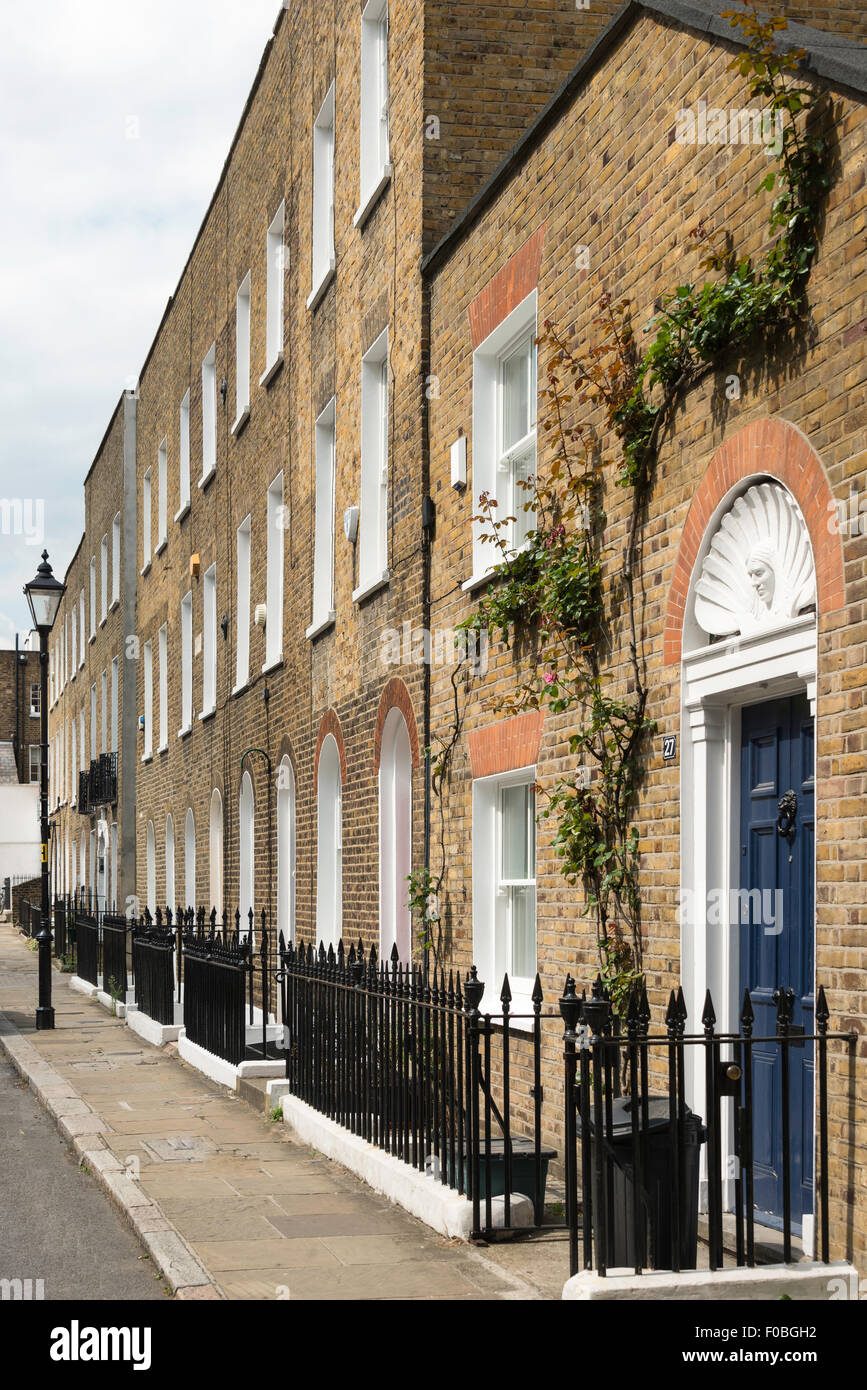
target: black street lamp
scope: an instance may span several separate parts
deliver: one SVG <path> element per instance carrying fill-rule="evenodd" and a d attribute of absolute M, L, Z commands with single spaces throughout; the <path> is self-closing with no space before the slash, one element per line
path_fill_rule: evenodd
<path fill-rule="evenodd" d="M 39 997 L 36 1019 L 37 1030 L 54 1029 L 54 1010 L 51 1003 L 51 943 L 48 848 L 49 844 L 48 773 L 48 638 L 54 624 L 66 586 L 55 578 L 48 560 L 48 552 L 44 550 L 36 577 L 23 588 L 30 608 L 33 624 L 39 635 L 41 690 L 40 708 L 41 730 L 40 786 L 41 798 L 41 876 L 42 898 L 40 930 L 37 936 L 38 952 Z"/>

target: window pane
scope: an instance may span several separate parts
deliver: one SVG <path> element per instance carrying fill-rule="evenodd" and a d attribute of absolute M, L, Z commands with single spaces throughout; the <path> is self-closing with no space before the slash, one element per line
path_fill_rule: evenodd
<path fill-rule="evenodd" d="M 530 414 L 530 360 L 532 353 L 532 338 L 529 334 L 502 360 L 502 451 L 506 452 L 527 435 L 531 427 Z"/>
<path fill-rule="evenodd" d="M 514 975 L 524 978 L 533 978 L 536 973 L 536 891 L 534 885 L 525 887 L 514 887 L 509 890 L 511 898 L 511 918 L 512 932 L 511 953 L 512 971 Z"/>
<path fill-rule="evenodd" d="M 528 828 L 533 810 L 533 792 L 528 784 L 502 788 L 501 796 L 502 824 L 502 880 L 507 881 L 522 881 L 533 877 L 533 866 L 529 860 L 530 846 L 534 837 Z"/>

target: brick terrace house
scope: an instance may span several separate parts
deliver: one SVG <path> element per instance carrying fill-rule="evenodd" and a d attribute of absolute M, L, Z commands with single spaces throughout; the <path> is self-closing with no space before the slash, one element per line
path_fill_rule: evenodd
<path fill-rule="evenodd" d="M 404 878 L 425 857 L 424 674 L 418 666 L 393 674 L 381 661 L 381 632 L 424 622 L 426 447 L 422 403 L 426 386 L 426 302 L 419 261 L 515 139 L 613 7 L 586 14 L 569 5 L 539 5 L 489 42 L 485 31 L 494 22 L 471 5 L 346 3 L 329 8 L 300 5 L 281 11 L 209 210 L 142 370 L 138 395 L 138 707 L 144 721 L 138 744 L 137 882 L 145 902 L 267 913 L 285 934 L 336 944 L 342 933 L 411 948 Z M 504 112 L 498 90 L 504 69 L 511 73 L 522 104 Z"/>
<path fill-rule="evenodd" d="M 867 978 L 864 967 L 865 878 L 864 541 L 858 526 L 839 525 L 867 474 L 867 341 L 865 337 L 865 164 L 867 49 L 791 26 L 791 37 L 810 52 L 808 80 L 833 97 L 838 161 L 810 291 L 812 332 L 783 359 L 733 359 L 692 391 L 666 433 L 645 523 L 641 619 L 654 738 L 639 807 L 644 972 L 657 1011 L 682 978 L 693 1029 L 710 986 L 722 1028 L 736 1027 L 745 986 L 765 1022 L 780 974 L 794 986 L 801 1020 L 813 1031 L 814 980 L 824 983 L 839 1023 L 858 1031 L 863 1069 Z M 700 275 L 685 232 L 700 219 L 733 228 L 738 248 L 758 257 L 767 236 L 767 195 L 754 193 L 768 166 L 763 149 L 676 143 L 675 114 L 683 108 L 744 106 L 744 80 L 727 69 L 733 49 L 726 20 L 695 28 L 696 6 L 631 5 L 579 65 L 513 153 L 424 263 L 430 285 L 431 369 L 440 387 L 430 406 L 431 491 L 437 507 L 430 606 L 432 630 L 452 630 L 489 589 L 493 551 L 474 518 L 483 491 L 498 497 L 500 517 L 523 511 L 514 476 L 552 463 L 553 443 L 543 430 L 546 359 L 532 345 L 547 319 L 586 346 L 603 292 L 630 301 L 636 331 L 651 318 L 659 292 Z M 504 972 L 509 971 L 516 1010 L 528 1012 L 536 970 L 550 1000 L 577 959 L 585 983 L 599 967 L 593 919 L 580 916 L 581 893 L 566 886 L 552 842 L 554 823 L 533 816 L 568 759 L 573 717 L 531 709 L 505 718 L 495 710 L 544 656 L 529 642 L 508 651 L 492 634 L 486 670 L 462 696 L 460 733 L 443 799 L 443 855 L 433 851 L 433 875 L 444 872 L 439 913 L 449 960 L 477 963 L 493 1013 Z M 832 1206 L 863 1260 L 867 1230 L 862 1069 L 854 1161 L 845 1124 L 849 1103 L 842 1078 L 832 1099 Z M 766 934 L 705 909 L 715 892 L 758 888 L 783 894 L 784 923 Z M 801 1147 L 804 1233 L 812 1223 L 813 1096 L 808 1066 L 801 1078 L 795 1144 Z M 606 473 L 603 563 L 611 574 L 626 548 L 627 498 Z M 448 745 L 456 728 L 452 669 L 433 664 L 431 722 L 434 747 Z M 802 818 L 788 861 L 773 862 L 778 797 L 795 788 Z M 754 613 L 747 569 L 761 545 L 776 575 L 776 598 Z M 780 1136 L 768 1120 L 768 1171 L 781 1171 Z M 779 597 L 801 567 L 803 589 L 784 606 Z M 560 1050 L 552 1045 L 545 1072 L 552 1083 L 559 1076 Z M 703 1114 L 703 1078 L 691 1077 L 691 1103 Z M 596 413 L 604 456 L 615 443 Z M 740 396 L 725 398 L 729 373 L 740 378 Z M 674 736 L 677 756 L 664 761 L 663 739 Z M 612 675 L 621 692 L 630 673 L 621 665 Z M 852 9 L 840 29 L 856 32 Z"/>
<path fill-rule="evenodd" d="M 40 679 L 38 646 L 32 645 L 29 636 L 22 645 L 16 635 L 15 649 L 0 649 L 0 886 L 5 877 L 18 878 L 38 870 L 39 859 L 38 800 L 40 769 Z"/>
<path fill-rule="evenodd" d="M 126 658 L 135 617 L 133 485 L 135 462 L 135 395 L 124 391 L 85 480 L 85 531 L 64 577 L 66 588 L 51 635 L 49 650 L 49 803 L 52 831 L 51 858 L 55 893 L 85 895 L 101 910 L 123 910 L 135 891 L 134 824 L 135 768 L 123 754 L 135 745 L 135 664 Z"/>
<path fill-rule="evenodd" d="M 59 799 L 55 884 L 90 887 L 106 901 L 261 912 L 296 941 L 354 939 L 417 954 L 405 893 L 409 869 L 445 870 L 438 906 L 446 961 L 495 982 L 508 969 L 524 999 L 537 968 L 549 999 L 568 968 L 597 969 L 594 933 L 577 890 L 565 885 L 530 794 L 569 759 L 567 728 L 534 712 L 506 724 L 489 700 L 515 687 L 521 660 L 492 641 L 487 674 L 469 687 L 440 826 L 426 750 L 451 738 L 454 669 L 415 657 L 417 630 L 450 633 L 491 584 L 474 517 L 480 491 L 513 486 L 513 450 L 501 447 L 504 363 L 521 383 L 513 426 L 525 474 L 537 452 L 537 333 L 547 318 L 585 334 L 604 290 L 629 298 L 640 327 L 662 288 L 699 270 L 682 244 L 689 219 L 719 220 L 756 257 L 765 245 L 767 209 L 751 192 L 767 165 L 762 150 L 683 147 L 674 141 L 675 113 L 700 101 L 743 104 L 743 86 L 726 70 L 736 42 L 708 3 L 657 0 L 580 10 L 569 0 L 506 9 L 468 4 L 336 1 L 281 10 L 216 191 L 141 372 L 138 390 L 115 415 L 91 476 L 86 535 L 73 562 L 52 648 L 52 752 Z M 804 906 L 793 934 L 801 1008 L 811 1008 L 814 967 L 845 1018 L 864 1025 L 864 975 L 860 955 L 864 756 L 860 691 L 863 542 L 827 529 L 826 520 L 864 472 L 864 14 L 847 3 L 774 7 L 816 27 L 797 36 L 809 52 L 808 79 L 833 94 L 839 160 L 809 294 L 815 332 L 785 363 L 731 363 L 743 382 L 739 400 L 722 399 L 715 377 L 696 388 L 665 439 L 649 513 L 644 628 L 652 719 L 678 743 L 674 762 L 655 743 L 640 806 L 646 972 L 655 1005 L 682 976 L 692 1017 L 708 983 L 731 1022 L 744 978 L 737 931 L 678 923 L 679 895 L 739 884 L 738 835 L 757 829 L 740 816 L 755 787 L 739 781 L 744 752 L 777 744 L 785 705 L 786 784 L 799 768 L 804 847 L 797 864 Z M 708 555 L 745 508 L 761 502 L 764 531 L 751 539 L 784 592 L 783 521 L 805 568 L 784 622 L 747 622 L 739 607 L 758 599 L 737 584 L 720 634 L 699 591 Z M 82 818 L 69 768 L 89 768 L 103 751 L 118 751 L 121 801 Z M 120 517 L 122 603 L 101 628 L 102 541 Z M 863 1257 L 865 1226 L 839 1159 L 832 1197 Z M 521 872 L 503 875 L 503 816 L 521 832 Z M 624 544 L 624 511 L 607 495 L 606 552 Z M 812 1117 L 806 1102 L 797 1143 L 811 1151 Z M 835 1139 L 843 1135 L 842 1097 L 834 1096 Z"/>

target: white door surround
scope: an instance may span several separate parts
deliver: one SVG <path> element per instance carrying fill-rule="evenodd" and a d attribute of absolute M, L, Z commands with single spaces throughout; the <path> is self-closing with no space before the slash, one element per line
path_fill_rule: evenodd
<path fill-rule="evenodd" d="M 700 1032 L 705 993 L 710 989 L 715 1009 L 717 1031 L 737 1031 L 739 1016 L 739 923 L 718 907 L 732 903 L 731 890 L 739 888 L 740 758 L 741 707 L 806 691 L 814 717 L 816 712 L 817 633 L 815 611 L 783 613 L 773 594 L 792 594 L 785 570 L 797 552 L 798 594 L 809 599 L 814 570 L 804 579 L 804 545 L 809 546 L 809 532 L 790 493 L 779 499 L 779 514 L 799 524 L 781 546 L 774 537 L 738 536 L 726 562 L 732 574 L 741 566 L 739 594 L 730 585 L 726 599 L 720 600 L 720 589 L 727 587 L 726 567 L 720 568 L 720 538 L 729 530 L 734 509 L 744 514 L 743 495 L 751 490 L 767 518 L 768 474 L 739 482 L 720 503 L 707 525 L 693 571 L 684 619 L 681 682 L 681 975 L 688 1012 L 687 1032 Z M 691 1107 L 706 1120 L 704 1069 L 687 1048 L 687 1095 Z M 727 606 L 734 612 L 728 631 L 712 643 L 696 617 L 712 612 L 717 622 Z M 723 1173 L 733 1173 L 730 1152 L 723 1152 Z M 749 601 L 751 614 L 741 622 L 736 611 Z M 783 487 L 773 479 L 773 491 Z"/>

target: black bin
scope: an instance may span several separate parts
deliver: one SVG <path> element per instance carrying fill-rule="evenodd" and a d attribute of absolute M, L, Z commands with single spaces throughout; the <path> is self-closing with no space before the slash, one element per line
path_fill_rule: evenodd
<path fill-rule="evenodd" d="M 655 1269 L 673 1268 L 671 1216 L 673 1158 L 668 1096 L 648 1096 L 648 1120 L 646 1133 L 642 1133 L 641 1102 L 637 1100 L 641 1140 L 642 1209 L 645 1221 L 645 1244 L 636 1251 L 633 1194 L 632 1096 L 612 1100 L 612 1128 L 608 1151 L 608 1185 L 609 1197 L 606 1266 L 610 1268 L 633 1268 L 639 1260 Z M 680 1270 L 695 1269 L 697 1256 L 700 1145 L 706 1141 L 706 1131 L 700 1118 L 687 1107 L 680 1144 L 680 1181 L 678 1186 L 680 1230 Z M 598 1240 L 599 1210 L 597 1189 L 594 1118 L 591 1108 L 589 1127 L 590 1133 L 594 1241 Z"/>

